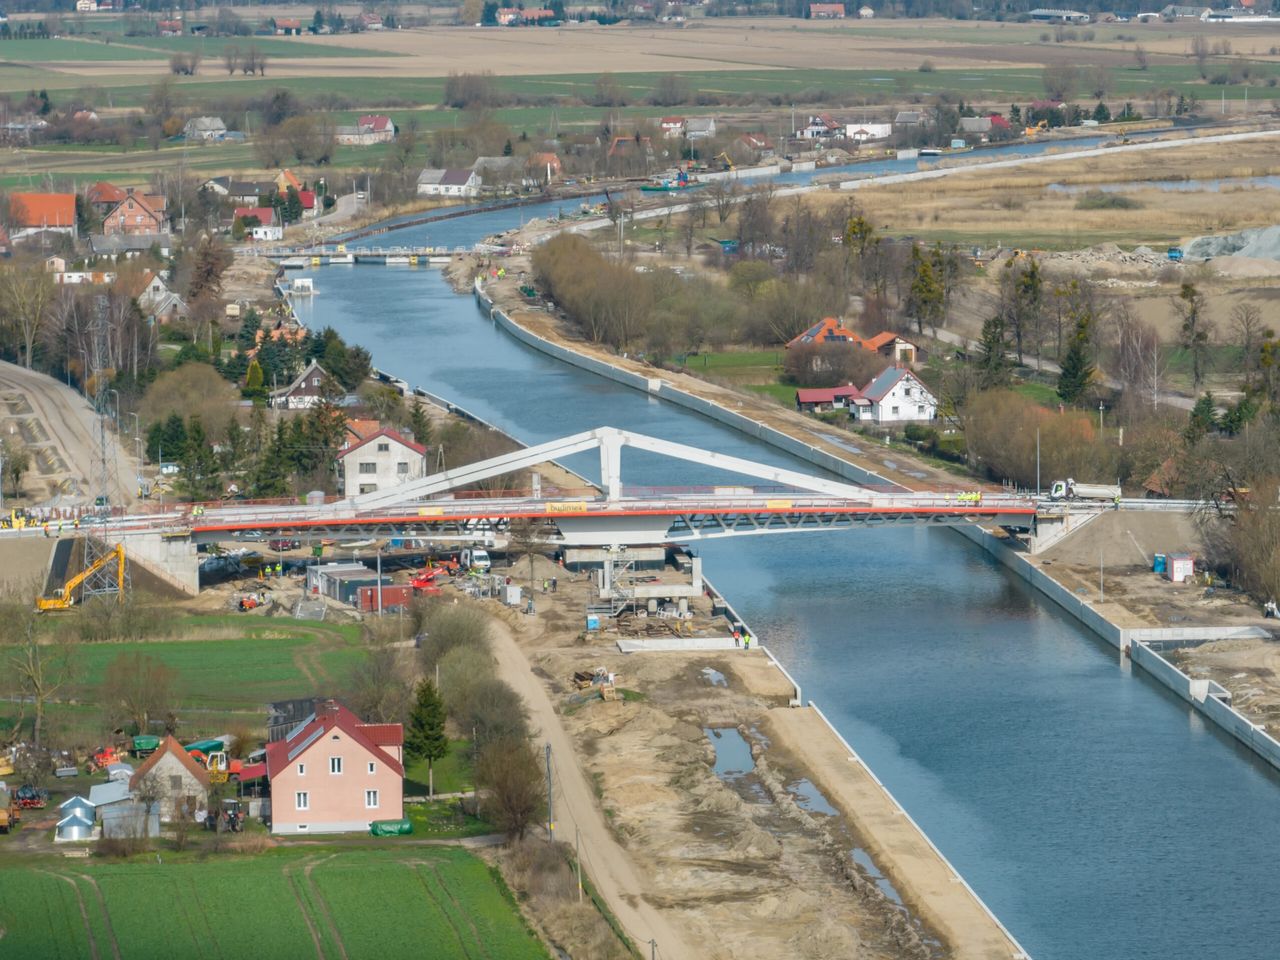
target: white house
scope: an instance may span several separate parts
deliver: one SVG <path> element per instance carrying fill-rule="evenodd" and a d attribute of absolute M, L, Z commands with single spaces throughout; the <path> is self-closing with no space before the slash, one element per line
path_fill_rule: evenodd
<path fill-rule="evenodd" d="M 892 135 L 892 123 L 849 123 L 844 126 L 846 139 L 857 142 L 862 142 L 889 139 Z"/>
<path fill-rule="evenodd" d="M 709 139 L 715 137 L 717 130 L 716 120 L 713 116 L 703 118 L 690 118 L 685 121 L 684 130 L 685 137 L 689 140 Z"/>
<path fill-rule="evenodd" d="M 858 11 L 858 17 L 861 19 L 872 19 L 875 15 L 874 9 L 869 6 L 861 6 Z"/>
<path fill-rule="evenodd" d="M 422 196 L 473 197 L 478 195 L 480 184 L 480 176 L 472 169 L 440 169 L 426 168 L 420 174 L 417 181 L 417 194 Z"/>
<path fill-rule="evenodd" d="M 190 119 L 183 128 L 184 139 L 200 141 L 219 141 L 225 139 L 228 131 L 224 122 L 220 117 L 203 116 Z"/>
<path fill-rule="evenodd" d="M 340 451 L 337 458 L 342 470 L 345 496 L 349 497 L 390 488 L 424 476 L 426 471 L 426 447 L 406 439 L 392 429 L 382 429 Z"/>
<path fill-rule="evenodd" d="M 283 239 L 283 227 L 278 224 L 274 224 L 264 225 L 260 224 L 251 227 L 251 236 L 254 241 L 277 241 Z"/>
<path fill-rule="evenodd" d="M 856 407 L 851 410 L 851 415 L 857 419 L 881 424 L 933 420 L 937 414 L 937 400 L 912 371 L 904 367 L 890 366 L 883 371 L 862 390 L 863 397 L 870 402 L 868 406 Z"/>
<path fill-rule="evenodd" d="M 811 115 L 808 119 L 806 126 L 796 131 L 796 137 L 800 139 L 824 139 L 841 136 L 845 130 L 845 125 L 840 123 L 828 113 L 817 115 Z"/>
<path fill-rule="evenodd" d="M 290 384 L 271 393 L 270 398 L 270 406 L 287 409 L 309 409 L 319 404 L 324 395 L 329 375 L 319 363 L 313 359 L 299 376 Z"/>

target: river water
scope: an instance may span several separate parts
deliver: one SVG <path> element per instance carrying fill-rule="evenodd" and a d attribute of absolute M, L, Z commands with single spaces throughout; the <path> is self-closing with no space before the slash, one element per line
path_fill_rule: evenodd
<path fill-rule="evenodd" d="M 1280 921 L 1264 906 L 1280 897 L 1280 779 L 1140 673 L 1132 674 L 1112 650 L 961 538 L 945 531 L 902 528 L 734 539 L 701 545 L 710 576 L 947 856 L 1037 960 L 1149 960 L 1275 957 Z M 308 324 L 328 324 L 371 351 L 378 367 L 460 404 L 529 444 L 608 424 L 771 463 L 797 465 L 790 458 L 713 422 L 537 354 L 496 329 L 468 298 L 453 294 L 435 269 L 336 266 L 312 271 L 318 295 L 299 310 Z M 397 232 L 396 243 L 469 244 L 531 216 L 555 213 L 556 204 L 489 213 Z M 625 453 L 624 480 L 653 485 L 699 484 L 717 479 L 707 469 Z M 595 479 L 599 465 L 579 456 L 570 464 Z"/>

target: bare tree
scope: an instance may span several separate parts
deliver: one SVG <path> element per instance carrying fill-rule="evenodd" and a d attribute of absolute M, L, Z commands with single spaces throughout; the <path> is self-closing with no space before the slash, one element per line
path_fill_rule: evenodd
<path fill-rule="evenodd" d="M 363 719 L 372 722 L 402 722 L 406 720 L 413 702 L 413 686 L 411 673 L 400 650 L 376 637 L 373 643 L 357 663 L 348 678 L 347 700 L 354 712 Z"/>
<path fill-rule="evenodd" d="M 36 618 L 29 596 L 35 592 L 34 588 L 15 592 L 0 601 L 0 642 L 3 646 L 2 653 L 8 672 L 24 701 L 32 706 L 34 713 L 33 743 L 38 747 L 41 741 L 46 708 L 57 692 L 70 683 L 75 678 L 77 662 L 72 643 L 64 630 L 45 636 L 37 628 Z"/>
<path fill-rule="evenodd" d="M 1272 331 L 1264 326 L 1259 308 L 1251 303 L 1239 303 L 1232 309 L 1229 319 L 1236 343 L 1241 349 L 1241 368 L 1247 383 L 1258 373 L 1260 366 L 1260 349 L 1263 341 L 1273 336 Z"/>
<path fill-rule="evenodd" d="M 233 44 L 229 44 L 223 48 L 222 59 L 225 68 L 229 76 L 234 74 L 237 68 L 240 57 L 240 50 L 238 46 Z"/>
<path fill-rule="evenodd" d="M 1147 71 L 1149 64 L 1149 60 L 1148 53 L 1142 45 L 1135 45 L 1133 53 L 1134 57 L 1135 65 L 1139 71 Z"/>
<path fill-rule="evenodd" d="M 1191 39 L 1189 47 L 1190 54 L 1195 61 L 1201 78 L 1205 78 L 1207 74 L 1207 61 L 1211 52 L 1211 47 L 1208 38 L 1202 35 L 1196 35 Z"/>
<path fill-rule="evenodd" d="M 537 754 L 527 741 L 505 739 L 492 742 L 481 751 L 476 764 L 475 773 L 477 786 L 486 793 L 489 806 L 488 814 L 497 825 L 505 831 L 509 840 L 522 840 L 530 826 L 545 810 L 544 792 L 541 768 Z"/>
<path fill-rule="evenodd" d="M 719 224 L 723 225 L 727 220 L 737 199 L 737 188 L 735 182 L 718 179 L 712 182 L 709 193 L 710 201 L 715 210 Z"/>
<path fill-rule="evenodd" d="M 51 274 L 29 262 L 15 262 L 4 268 L 0 275 L 0 308 L 21 339 L 23 350 L 23 362 L 27 369 L 31 369 L 35 344 L 49 317 L 49 308 L 55 297 L 56 289 Z"/>
<path fill-rule="evenodd" d="M 164 663 L 147 655 L 135 652 L 118 655 L 109 663 L 103 675 L 100 694 L 109 721 L 114 725 L 129 722 L 141 733 L 149 731 L 151 719 L 163 715 L 172 708 L 175 671 Z"/>
<path fill-rule="evenodd" d="M 1206 312 L 1206 297 L 1191 282 L 1183 282 L 1177 299 L 1173 301 L 1174 309 L 1181 319 L 1180 344 L 1191 355 L 1192 367 L 1193 389 L 1198 392 L 1207 374 L 1211 355 L 1213 324 Z"/>

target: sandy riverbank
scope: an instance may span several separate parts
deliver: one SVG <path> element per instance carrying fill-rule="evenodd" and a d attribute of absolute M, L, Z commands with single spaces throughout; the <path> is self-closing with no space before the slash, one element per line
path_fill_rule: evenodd
<path fill-rule="evenodd" d="M 795 689 L 761 651 L 619 654 L 613 633 L 584 634 L 580 626 L 590 584 L 539 558 L 537 576 L 554 571 L 560 578 L 558 593 L 537 596 L 537 613 L 530 617 L 502 610 L 538 690 L 525 692 L 526 700 L 546 698 L 572 745 L 573 756 L 620 849 L 608 855 L 626 856 L 637 887 L 622 892 L 654 909 L 698 957 L 924 958 L 951 957 L 988 960 L 1017 956 L 1017 948 L 863 765 L 852 761 L 848 750 L 813 709 L 787 707 Z M 601 666 L 617 674 L 625 701 L 580 700 L 569 679 L 573 672 Z M 850 854 L 863 849 L 902 896 L 895 904 Z M 740 735 L 751 748 L 729 766 L 746 768 L 739 776 L 717 777 L 717 750 L 729 756 Z M 583 812 L 560 812 L 561 828 Z M 525 581 L 523 560 L 516 580 Z"/>

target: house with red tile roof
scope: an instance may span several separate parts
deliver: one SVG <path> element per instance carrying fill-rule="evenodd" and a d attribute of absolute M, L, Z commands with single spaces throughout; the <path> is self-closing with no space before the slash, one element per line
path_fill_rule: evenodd
<path fill-rule="evenodd" d="M 890 331 L 883 331 L 872 337 L 859 340 L 859 345 L 866 349 L 880 354 L 887 357 L 894 363 L 900 365 L 907 365 L 915 363 L 918 358 L 918 348 L 914 343 Z"/>
<path fill-rule="evenodd" d="M 299 191 L 303 189 L 303 185 L 297 176 L 287 169 L 282 169 L 275 179 L 275 184 L 280 195 L 285 196 L 290 186 Z"/>
<path fill-rule="evenodd" d="M 851 384 L 830 388 L 797 389 L 795 397 L 797 410 L 804 412 L 817 412 L 841 409 L 851 409 L 859 405 L 868 407 L 869 403 L 858 388 Z"/>
<path fill-rule="evenodd" d="M 809 15 L 810 19 L 844 19 L 846 15 L 845 6 L 841 3 L 809 3 Z"/>
<path fill-rule="evenodd" d="M 16 192 L 9 194 L 10 220 L 10 234 L 12 241 L 16 242 L 30 236 L 44 232 L 64 233 L 74 238 L 78 235 L 74 193 L 32 193 Z"/>
<path fill-rule="evenodd" d="M 129 781 L 129 791 L 136 796 L 144 785 L 145 779 L 159 791 L 158 809 L 162 821 L 193 817 L 196 810 L 205 808 L 211 783 L 208 771 L 186 751 L 172 735 L 168 735 L 154 753 L 134 772 Z"/>
<path fill-rule="evenodd" d="M 267 744 L 265 765 L 271 792 L 271 829 L 274 834 L 365 832 L 372 821 L 403 818 L 403 729 L 401 724 L 367 724 L 335 700 L 318 702 L 313 713 L 292 729 L 284 738 Z"/>
<path fill-rule="evenodd" d="M 126 191 L 122 188 L 105 181 L 100 181 L 87 188 L 85 195 L 85 199 L 99 215 L 104 215 L 128 196 Z"/>
<path fill-rule="evenodd" d="M 394 430 L 384 428 L 343 449 L 337 456 L 345 496 L 349 497 L 386 489 L 423 477 L 426 473 L 426 447 L 407 439 Z"/>
<path fill-rule="evenodd" d="M 842 325 L 836 317 L 826 317 L 816 324 L 807 329 L 786 344 L 787 348 L 810 344 L 855 343 L 860 339 L 857 334 Z"/>
<path fill-rule="evenodd" d="M 661 117 L 659 127 L 663 135 L 664 139 L 679 139 L 684 133 L 686 118 L 678 116 Z"/>
<path fill-rule="evenodd" d="M 233 213 L 233 219 L 239 219 L 246 222 L 249 218 L 256 218 L 260 225 L 267 226 L 276 225 L 275 209 L 271 207 L 235 207 Z"/>
<path fill-rule="evenodd" d="M 103 220 L 103 235 L 121 235 L 155 234 L 166 232 L 167 220 L 163 213 L 163 208 L 156 210 L 154 199 L 135 192 L 131 187 L 126 192 L 126 196 L 108 211 Z"/>
<path fill-rule="evenodd" d="M 274 19 L 275 30 L 278 35 L 300 35 L 302 30 L 302 24 L 300 19 L 294 18 L 284 18 L 278 17 Z"/>

